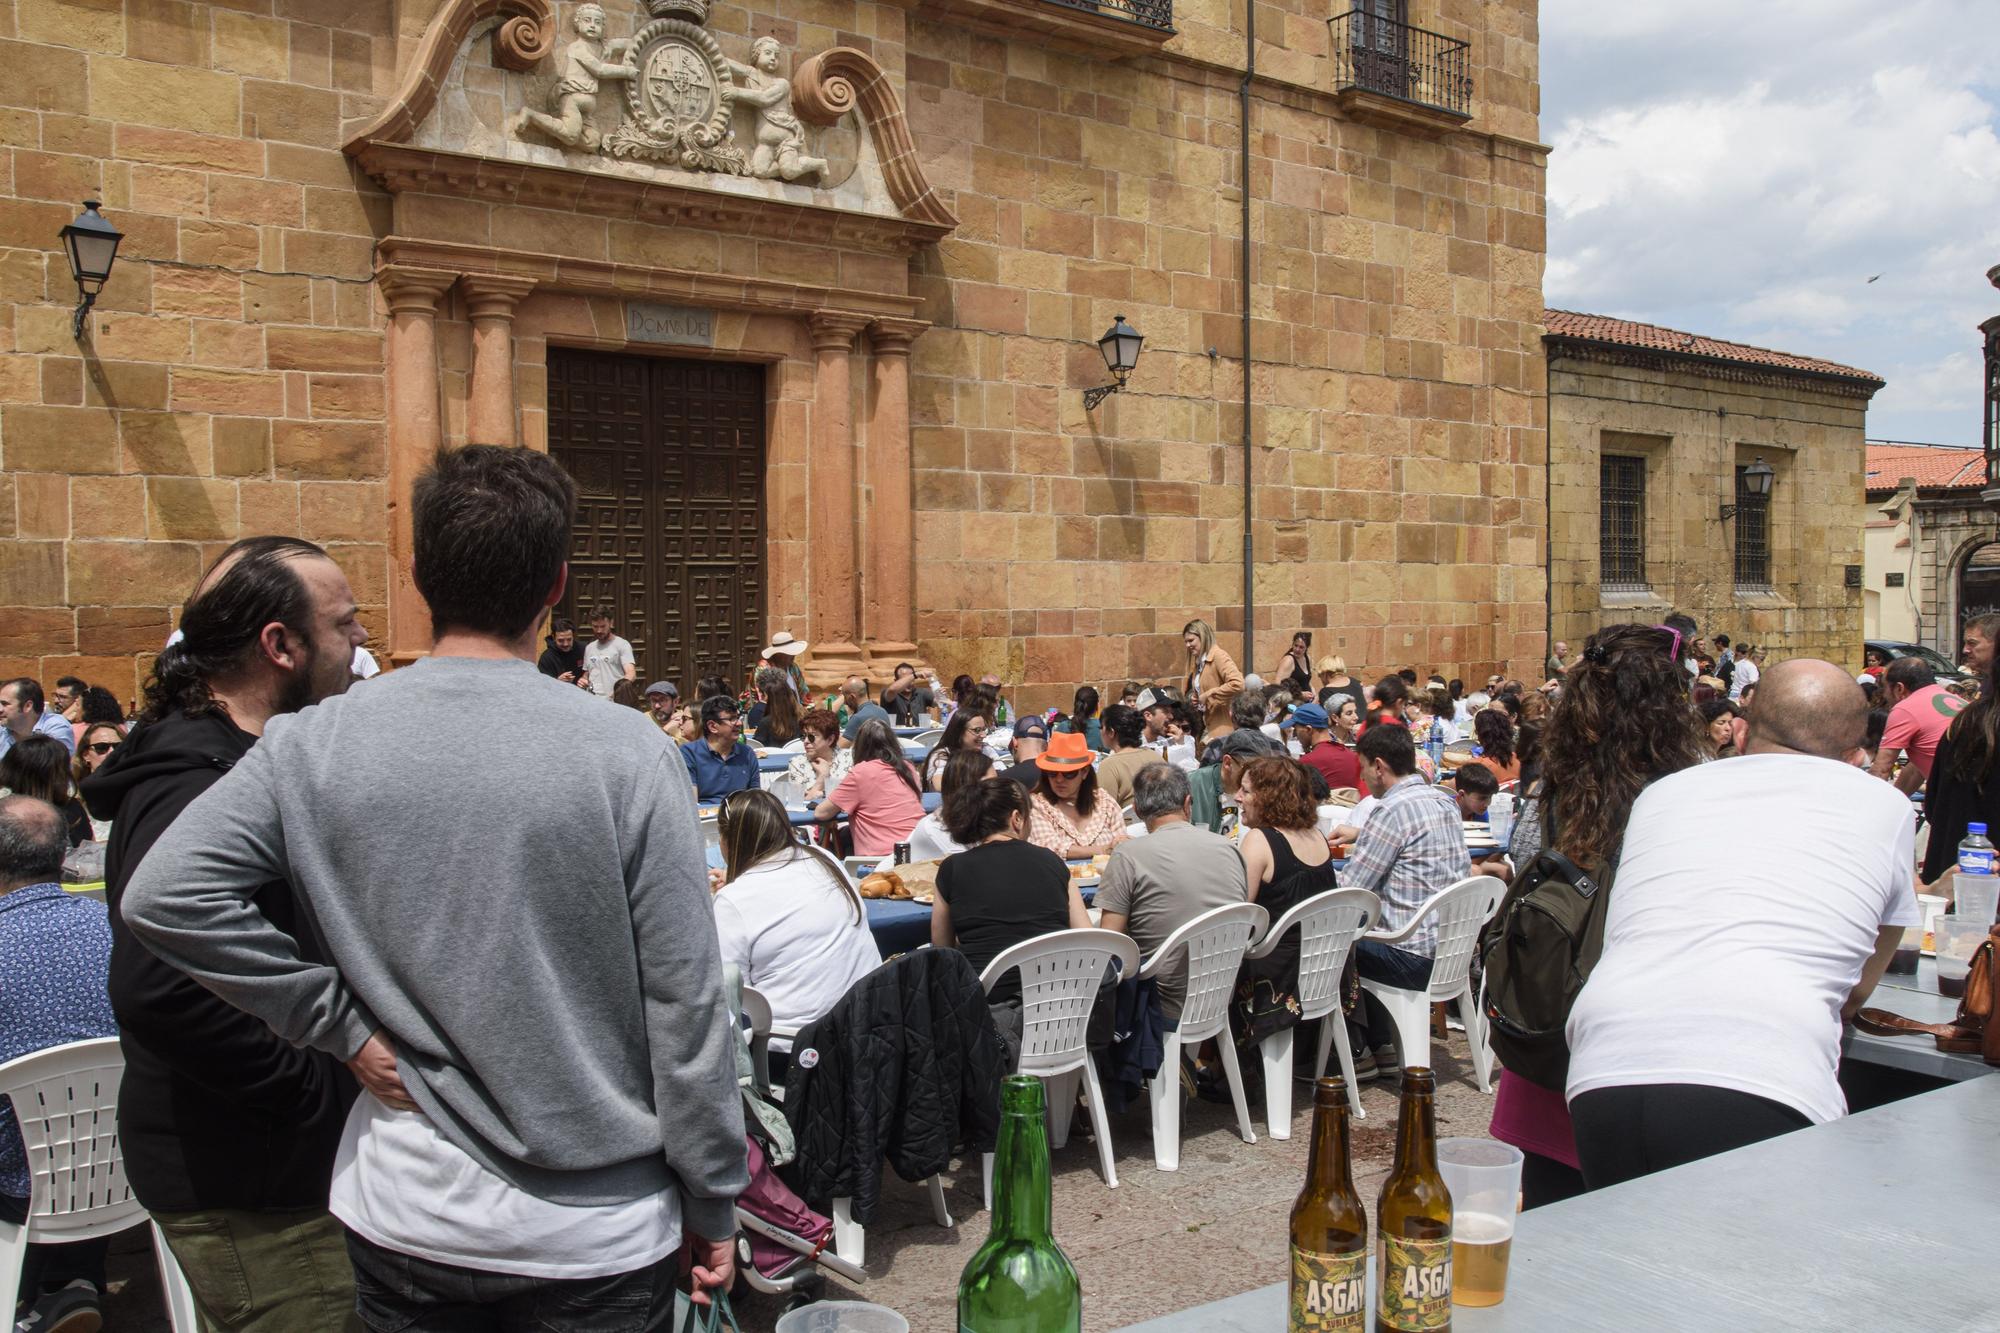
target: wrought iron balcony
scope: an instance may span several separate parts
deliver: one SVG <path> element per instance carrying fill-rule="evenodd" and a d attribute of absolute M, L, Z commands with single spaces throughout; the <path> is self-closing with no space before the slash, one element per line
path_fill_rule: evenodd
<path fill-rule="evenodd" d="M 1364 9 L 1357 9 L 1328 20 L 1332 35 L 1336 93 L 1373 94 L 1461 121 L 1471 118 L 1472 85 L 1468 42 L 1379 16 Z"/>
<path fill-rule="evenodd" d="M 1172 0 L 1040 0 L 1044 4 L 1122 19 L 1164 33 L 1174 32 Z"/>

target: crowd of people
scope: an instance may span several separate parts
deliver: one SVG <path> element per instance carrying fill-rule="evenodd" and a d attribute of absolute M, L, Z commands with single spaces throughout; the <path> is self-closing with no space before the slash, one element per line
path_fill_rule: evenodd
<path fill-rule="evenodd" d="M 1527 1201 L 1538 1204 L 1841 1114 L 1837 1037 L 1916 915 L 1911 791 L 1927 786 L 1933 885 L 1969 822 L 2000 819 L 2000 699 L 1992 688 L 1994 620 L 1974 622 L 1965 655 L 1984 685 L 1968 705 L 1912 658 L 1872 665 L 1865 682 L 1830 664 L 1697 639 L 1692 621 L 1610 626 L 1553 652 L 1538 684 L 1493 674 L 1475 687 L 1406 667 L 1366 684 L 1300 631 L 1265 678 L 1243 672 L 1204 620 L 1186 624 L 1179 677 L 1078 688 L 1067 711 L 1019 712 L 998 675 L 943 681 L 909 663 L 819 696 L 807 688 L 808 643 L 775 634 L 748 680 L 639 681 L 636 656 L 606 611 L 584 639 L 562 618 L 575 488 L 545 454 L 475 445 L 442 453 L 413 489 L 413 574 L 433 616 L 433 652 L 354 689 L 366 638 L 347 579 L 319 547 L 288 537 L 239 540 L 203 574 L 134 711 L 75 678 L 0 684 L 0 1058 L 115 1033 L 126 1055 L 118 1118 L 128 1172 L 214 1328 L 407 1329 L 476 1307 L 483 1319 L 616 1310 L 651 1328 L 684 1273 L 699 1302 L 734 1278 L 732 1202 L 748 1183 L 728 963 L 790 1029 L 820 1018 L 882 960 L 843 853 L 938 860 L 929 942 L 981 969 L 1017 942 L 1099 920 L 1151 957 L 1180 926 L 1216 906 L 1256 901 L 1272 916 L 1336 886 L 1376 893 L 1384 935 L 1355 944 L 1355 973 L 1392 989 L 1427 986 L 1438 941 L 1424 904 L 1477 873 L 1523 886 L 1559 857 L 1610 885 L 1601 952 L 1570 1017 L 1567 1079 L 1502 1070 L 1491 1132 L 1528 1152 Z M 36 1247 L 20 1313 L 54 1327 L 103 1289 L 103 1247 Z M 1299 1021 L 1296 937 L 1238 976 L 1230 1032 L 1244 1046 Z M 1360 1080 L 1397 1076 L 1408 1056 L 1385 1009 L 1358 991 L 1344 1008 Z M 59 886 L 71 846 L 104 842 L 108 910 Z M 0 1210 L 19 1212 L 28 1192 L 19 1139 L 0 1117 Z M 1512 840 L 1473 860 L 1466 833 L 1503 794 L 1514 801 Z M 1178 1019 L 1187 978 L 1171 966 L 1158 977 L 1162 1017 Z M 1088 908 L 1070 863 L 1094 857 L 1098 887 Z M 554 784 L 536 757 L 589 754 Z M 1196 1052 L 1188 1075 L 1208 1092 L 1217 1061 Z"/>

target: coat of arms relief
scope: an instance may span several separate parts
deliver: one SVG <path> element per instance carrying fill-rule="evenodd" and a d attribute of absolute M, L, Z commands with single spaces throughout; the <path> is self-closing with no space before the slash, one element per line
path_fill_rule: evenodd
<path fill-rule="evenodd" d="M 752 44 L 749 65 L 728 58 L 705 26 L 709 0 L 645 0 L 650 19 L 630 39 L 606 40 L 607 14 L 598 3 L 582 3 L 571 15 L 572 40 L 554 53 L 558 76 L 547 94 L 547 110 L 524 107 L 510 120 L 509 133 L 524 141 L 550 141 L 572 151 L 765 180 L 814 184 L 827 173 L 828 161 L 809 152 L 807 129 L 794 110 L 791 83 L 781 72 L 785 54 L 776 38 L 763 35 Z M 739 145 L 735 128 L 739 106 L 749 114 L 752 143 Z M 615 128 L 605 131 L 598 105 L 608 100 L 621 107 Z"/>

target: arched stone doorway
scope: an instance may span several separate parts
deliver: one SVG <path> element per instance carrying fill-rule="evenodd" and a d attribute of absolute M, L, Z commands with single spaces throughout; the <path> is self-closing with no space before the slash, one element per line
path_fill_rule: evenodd
<path fill-rule="evenodd" d="M 1975 547 L 1966 554 L 1960 566 L 1958 580 L 1958 622 L 1959 640 L 1963 639 L 1964 627 L 1969 621 L 1979 616 L 2000 611 L 2000 541 L 1991 541 Z"/>

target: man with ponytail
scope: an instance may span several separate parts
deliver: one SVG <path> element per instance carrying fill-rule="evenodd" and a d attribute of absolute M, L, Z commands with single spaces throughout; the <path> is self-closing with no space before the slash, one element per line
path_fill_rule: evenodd
<path fill-rule="evenodd" d="M 172 823 L 255 747 L 272 719 L 306 708 L 348 688 L 354 650 L 366 641 L 348 581 L 324 551 L 307 541 L 266 535 L 237 541 L 207 571 L 181 612 L 181 635 L 156 660 L 135 732 L 81 786 L 97 818 L 114 821 L 106 862 L 112 945 L 108 986 L 126 1062 L 119 1103 L 119 1125 L 131 1187 L 162 1228 L 210 1327 L 228 1330 L 276 1328 L 359 1329 L 342 1229 L 327 1211 L 328 1183 L 355 1082 L 332 1055 L 294 1046 L 150 951 L 136 939 L 119 910 L 132 878 Z M 256 908 L 297 942 L 302 963 L 325 963 L 289 883 L 274 876 L 254 891 Z"/>

